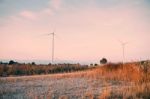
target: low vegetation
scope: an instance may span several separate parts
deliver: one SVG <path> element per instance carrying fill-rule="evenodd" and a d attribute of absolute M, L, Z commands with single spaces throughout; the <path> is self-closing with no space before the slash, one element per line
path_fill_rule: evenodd
<path fill-rule="evenodd" d="M 30 75 L 48 74 L 58 73 L 71 72 L 75 71 L 79 71 L 87 69 L 88 66 L 84 65 L 76 64 L 59 64 L 51 65 L 53 64 L 45 65 L 37 65 L 33 62 L 30 64 L 23 64 L 11 61 L 7 64 L 1 63 L 0 66 L 0 76 L 4 77 L 11 76 L 15 76 Z"/>
<path fill-rule="evenodd" d="M 150 63 L 149 61 L 146 61 L 142 62 L 138 62 L 122 64 L 108 64 L 105 66 L 101 67 L 101 69 L 97 69 L 96 72 L 98 74 L 103 76 L 105 80 L 122 81 L 131 83 L 131 86 L 125 87 L 121 87 L 117 89 L 112 89 L 112 88 L 108 86 L 99 97 L 99 99 L 150 99 Z"/>
<path fill-rule="evenodd" d="M 113 64 L 115 63 L 110 63 L 92 68 L 88 69 L 83 69 L 84 71 L 60 74 L 49 75 L 33 76 L 28 76 L 16 78 L 17 77 L 4 78 L 0 79 L 1 83 L 5 84 L 8 82 L 16 83 L 21 82 L 27 82 L 23 84 L 26 86 L 27 83 L 31 84 L 31 82 L 35 83 L 36 81 L 39 82 L 40 79 L 42 79 L 43 83 L 48 85 L 48 87 L 43 87 L 46 86 L 39 83 L 41 85 L 40 89 L 45 88 L 44 91 L 46 93 L 38 92 L 42 94 L 36 94 L 35 92 L 40 90 L 34 90 L 36 89 L 35 85 L 29 87 L 34 87 L 28 91 L 27 92 L 33 91 L 31 92 L 33 93 L 28 96 L 28 94 L 25 94 L 25 97 L 30 98 L 36 98 L 45 99 L 45 97 L 49 97 L 47 99 L 51 98 L 58 99 L 150 99 L 150 62 L 148 61 L 144 61 L 140 62 L 136 62 L 121 64 L 122 63 Z M 5 86 L 3 90 L 0 90 L 0 97 L 3 97 L 8 94 L 15 94 L 14 89 L 13 89 L 12 93 L 11 90 L 4 90 L 6 86 Z M 26 87 L 28 88 L 25 87 L 25 90 L 30 88 Z M 54 81 L 52 85 L 51 86 L 52 81 Z"/>

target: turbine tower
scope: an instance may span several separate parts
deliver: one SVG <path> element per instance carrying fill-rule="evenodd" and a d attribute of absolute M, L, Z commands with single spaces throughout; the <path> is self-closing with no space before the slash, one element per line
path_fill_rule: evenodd
<path fill-rule="evenodd" d="M 52 65 L 54 62 L 54 55 L 55 51 L 54 53 L 55 47 L 55 32 L 53 32 L 46 35 L 52 35 L 52 57 L 51 55 Z"/>
<path fill-rule="evenodd" d="M 55 45 L 54 47 L 55 41 L 54 43 L 55 38 L 54 40 L 55 33 L 54 32 L 50 34 L 52 34 L 52 64 L 54 61 L 54 49 Z"/>
<path fill-rule="evenodd" d="M 124 42 L 119 40 L 120 43 L 122 47 L 122 61 L 123 65 L 125 61 L 125 47 L 128 43 L 129 42 Z"/>

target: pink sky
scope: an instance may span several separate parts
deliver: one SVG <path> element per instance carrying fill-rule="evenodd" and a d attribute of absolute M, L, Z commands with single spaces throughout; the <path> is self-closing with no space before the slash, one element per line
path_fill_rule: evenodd
<path fill-rule="evenodd" d="M 126 47 L 125 53 L 126 57 L 126 61 L 130 61 L 144 59 L 149 59 L 150 49 L 148 45 L 150 41 L 150 22 L 146 18 L 148 8 L 141 6 L 136 2 L 131 5 L 127 3 L 125 4 L 120 4 L 115 6 L 109 7 L 97 7 L 94 2 L 86 3 L 88 4 L 78 8 L 69 8 L 62 6 L 63 0 L 57 0 L 55 1 L 53 0 L 49 2 L 49 6 L 42 9 L 38 11 L 33 11 L 26 9 L 14 14 L 5 17 L 0 19 L 2 23 L 0 26 L 0 42 L 1 46 L 0 53 L 0 59 L 8 59 L 31 60 L 51 60 L 51 36 L 43 36 L 44 34 L 53 32 L 54 28 L 56 28 L 55 49 L 55 61 L 67 60 L 71 61 L 84 63 L 97 62 L 103 57 L 107 57 L 109 61 L 122 61 L 122 51 L 121 46 L 118 40 L 126 41 L 130 43 Z"/>

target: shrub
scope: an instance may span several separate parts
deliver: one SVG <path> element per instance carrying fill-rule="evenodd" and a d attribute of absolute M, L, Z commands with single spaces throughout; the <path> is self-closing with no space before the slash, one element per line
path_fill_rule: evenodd
<path fill-rule="evenodd" d="M 17 62 L 15 62 L 12 60 L 10 60 L 9 63 L 9 65 L 12 65 L 16 63 Z"/>
<path fill-rule="evenodd" d="M 94 66 L 98 66 L 99 65 L 95 63 Z"/>
<path fill-rule="evenodd" d="M 36 63 L 34 62 L 30 63 L 33 65 L 36 65 Z"/>
<path fill-rule="evenodd" d="M 107 63 L 107 59 L 106 58 L 102 58 L 100 61 L 100 64 L 106 64 Z"/>

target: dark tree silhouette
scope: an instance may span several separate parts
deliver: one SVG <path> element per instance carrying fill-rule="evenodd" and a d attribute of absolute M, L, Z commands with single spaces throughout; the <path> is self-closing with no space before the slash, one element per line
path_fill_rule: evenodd
<path fill-rule="evenodd" d="M 90 66 L 93 66 L 93 63 L 91 63 Z"/>
<path fill-rule="evenodd" d="M 98 66 L 97 62 L 96 64 L 95 62 L 94 66 Z"/>
<path fill-rule="evenodd" d="M 9 65 L 12 65 L 16 63 L 17 62 L 15 62 L 12 60 L 10 60 L 9 63 Z"/>
<path fill-rule="evenodd" d="M 34 62 L 30 63 L 33 65 L 36 65 L 36 63 Z"/>
<path fill-rule="evenodd" d="M 106 58 L 102 58 L 100 61 L 100 64 L 106 64 L 107 63 L 107 59 Z"/>

